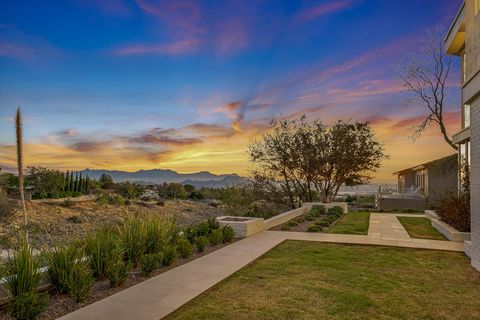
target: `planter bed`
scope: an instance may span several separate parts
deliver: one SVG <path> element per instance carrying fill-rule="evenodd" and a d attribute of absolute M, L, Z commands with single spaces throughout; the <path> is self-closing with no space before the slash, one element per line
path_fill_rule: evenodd
<path fill-rule="evenodd" d="M 138 269 L 131 270 L 128 279 L 122 284 L 116 287 L 111 287 L 108 280 L 98 281 L 95 283 L 85 301 L 78 303 L 67 294 L 58 294 L 52 293 L 49 299 L 49 303 L 47 309 L 36 319 L 41 320 L 53 320 L 93 303 L 112 295 L 125 289 L 135 285 L 172 269 L 201 257 L 224 247 L 238 240 L 233 240 L 232 242 L 214 246 L 210 245 L 206 246 L 204 252 L 194 252 L 190 258 L 183 258 L 179 257 L 172 265 L 159 268 L 153 272 L 148 276 L 143 276 Z M 8 315 L 5 309 L 6 305 L 0 312 L 0 320 L 9 320 L 14 319 Z"/>
<path fill-rule="evenodd" d="M 448 239 L 448 240 L 458 242 L 462 242 L 470 240 L 470 232 L 461 232 L 452 227 L 446 223 L 438 219 L 431 219 L 432 226 L 436 229 Z"/>
<path fill-rule="evenodd" d="M 343 213 L 340 213 L 340 211 L 336 214 L 326 211 L 325 207 L 321 206 L 317 207 L 324 207 L 319 212 L 315 212 L 315 206 L 310 211 L 295 218 L 287 222 L 274 227 L 269 230 L 277 231 L 307 232 L 321 232 L 325 231 L 335 224 L 341 217 Z M 340 210 L 343 212 L 343 209 Z"/>

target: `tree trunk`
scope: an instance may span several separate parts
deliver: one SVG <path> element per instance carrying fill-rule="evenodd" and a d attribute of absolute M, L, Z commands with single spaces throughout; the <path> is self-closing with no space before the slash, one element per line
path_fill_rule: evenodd
<path fill-rule="evenodd" d="M 444 139 L 453 149 L 457 151 L 458 149 L 458 148 L 452 141 L 449 137 L 446 131 L 445 125 L 444 124 L 443 119 L 440 119 L 439 124 L 440 129 Z"/>

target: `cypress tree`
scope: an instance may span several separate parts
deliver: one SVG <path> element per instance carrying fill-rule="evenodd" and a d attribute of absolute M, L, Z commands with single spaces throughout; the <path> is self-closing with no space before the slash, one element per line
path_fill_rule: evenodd
<path fill-rule="evenodd" d="M 74 192 L 78 192 L 78 171 L 75 175 L 74 186 Z"/>
<path fill-rule="evenodd" d="M 85 190 L 86 194 L 89 194 L 90 188 L 90 180 L 89 176 L 86 177 Z"/>
<path fill-rule="evenodd" d="M 68 192 L 69 190 L 70 177 L 69 172 L 67 169 L 66 178 L 65 176 L 65 181 L 64 192 Z"/>
<path fill-rule="evenodd" d="M 82 193 L 83 193 L 84 189 L 83 191 L 83 179 L 81 171 L 79 177 L 79 182 L 78 191 Z"/>
<path fill-rule="evenodd" d="M 71 171 L 70 174 L 70 180 L 69 187 L 69 191 L 72 192 L 74 191 L 74 186 L 73 171 Z"/>

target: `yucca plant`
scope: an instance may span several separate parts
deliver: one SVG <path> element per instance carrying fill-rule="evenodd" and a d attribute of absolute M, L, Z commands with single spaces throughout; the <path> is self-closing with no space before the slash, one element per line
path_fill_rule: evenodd
<path fill-rule="evenodd" d="M 32 248 L 29 244 L 24 236 L 18 249 L 14 251 L 12 255 L 5 259 L 1 265 L 1 273 L 5 278 L 5 286 L 8 293 L 13 300 L 9 310 L 12 316 L 16 319 L 35 319 L 37 315 L 45 310 L 47 303 L 47 295 L 36 292 L 42 278 L 41 265 L 41 259 L 35 256 Z"/>
<path fill-rule="evenodd" d="M 115 261 L 122 252 L 119 246 L 116 234 L 110 229 L 102 229 L 95 232 L 91 232 L 87 234 L 85 242 L 85 253 L 88 257 L 88 259 L 93 276 L 97 279 L 104 279 L 107 275 L 108 265 L 111 261 Z"/>
<path fill-rule="evenodd" d="M 81 250 L 74 244 L 67 246 L 54 248 L 47 256 L 48 277 L 53 287 L 62 293 L 68 293 L 78 302 L 83 301 L 90 291 L 93 281 L 88 262 L 83 256 L 83 250 Z"/>

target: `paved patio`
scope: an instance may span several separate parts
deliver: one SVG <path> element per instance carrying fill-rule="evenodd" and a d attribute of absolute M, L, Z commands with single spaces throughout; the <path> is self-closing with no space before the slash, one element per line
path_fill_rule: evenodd
<path fill-rule="evenodd" d="M 351 235 L 271 231 L 265 231 L 237 242 L 129 288 L 60 318 L 64 320 L 97 319 L 133 319 L 158 320 L 180 307 L 235 272 L 239 270 L 285 240 L 299 240 L 354 244 L 377 245 L 430 249 L 456 251 L 463 252 L 463 243 L 433 240 L 411 239 L 394 214 L 372 213 L 370 217 L 370 226 L 368 235 Z"/>

